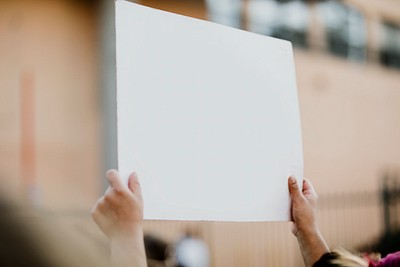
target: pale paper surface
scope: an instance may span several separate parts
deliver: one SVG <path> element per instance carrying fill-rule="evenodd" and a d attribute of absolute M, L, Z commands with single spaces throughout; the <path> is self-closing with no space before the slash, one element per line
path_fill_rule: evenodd
<path fill-rule="evenodd" d="M 116 1 L 118 140 L 118 160 L 119 170 L 125 179 L 134 170 L 139 174 L 145 203 L 144 219 L 240 221 L 288 221 L 290 203 L 287 185 L 288 175 L 296 175 L 301 181 L 303 173 L 303 162 L 301 133 L 292 48 L 288 42 L 246 32 L 207 22 L 152 9 L 123 1 Z"/>

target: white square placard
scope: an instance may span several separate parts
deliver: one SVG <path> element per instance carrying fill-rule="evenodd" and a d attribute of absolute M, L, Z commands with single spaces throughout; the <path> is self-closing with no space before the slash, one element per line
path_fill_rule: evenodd
<path fill-rule="evenodd" d="M 132 171 L 137 171 L 141 182 L 145 206 L 145 219 L 178 220 L 247 221 L 289 221 L 290 203 L 287 184 L 288 176 L 295 175 L 301 181 L 303 173 L 303 158 L 299 110 L 292 47 L 290 42 L 259 35 L 204 21 L 153 9 L 124 1 L 116 1 L 117 97 L 118 131 L 118 167 L 125 180 Z"/>

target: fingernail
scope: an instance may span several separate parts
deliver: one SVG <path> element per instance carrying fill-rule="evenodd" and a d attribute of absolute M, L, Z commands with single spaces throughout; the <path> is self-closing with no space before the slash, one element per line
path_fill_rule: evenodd
<path fill-rule="evenodd" d="M 296 184 L 296 179 L 292 176 L 289 177 L 289 182 L 292 184 Z"/>

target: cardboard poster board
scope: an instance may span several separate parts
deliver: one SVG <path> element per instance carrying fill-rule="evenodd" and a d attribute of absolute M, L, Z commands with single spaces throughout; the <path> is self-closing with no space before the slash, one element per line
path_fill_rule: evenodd
<path fill-rule="evenodd" d="M 138 174 L 141 182 L 145 205 L 145 219 L 178 220 L 255 221 L 289 221 L 290 202 L 287 185 L 288 175 L 296 175 L 300 181 L 303 174 L 303 159 L 300 121 L 292 47 L 289 42 L 255 34 L 207 22 L 153 9 L 124 1 L 116 1 L 117 94 L 118 132 L 118 168 L 125 179 L 134 169 Z"/>

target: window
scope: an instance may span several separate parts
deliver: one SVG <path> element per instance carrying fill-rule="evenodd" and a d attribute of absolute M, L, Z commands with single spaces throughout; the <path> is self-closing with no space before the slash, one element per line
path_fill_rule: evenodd
<path fill-rule="evenodd" d="M 247 13 L 248 25 L 247 24 L 248 30 L 260 34 L 267 35 L 271 36 L 272 35 L 277 21 L 279 5 L 276 1 L 260 0 L 250 0 L 248 3 Z"/>
<path fill-rule="evenodd" d="M 248 29 L 254 32 L 279 38 L 291 41 L 295 46 L 302 47 L 308 47 L 308 33 L 307 35 L 309 24 L 309 8 L 305 2 L 298 0 L 287 1 L 265 0 L 249 0 L 247 12 L 248 22 Z"/>
<path fill-rule="evenodd" d="M 208 11 L 208 16 L 211 21 L 229 26 L 237 28 L 241 27 L 242 2 L 242 0 L 206 0 L 206 4 Z"/>
<path fill-rule="evenodd" d="M 383 23 L 381 29 L 381 46 L 379 54 L 381 63 L 386 66 L 400 69 L 400 27 L 390 23 Z"/>
<path fill-rule="evenodd" d="M 324 2 L 318 3 L 318 12 L 319 18 L 325 28 L 327 48 L 329 52 L 336 55 L 355 60 L 362 61 L 366 60 L 366 50 L 367 36 L 364 16 L 358 11 L 338 1 L 329 0 Z"/>

